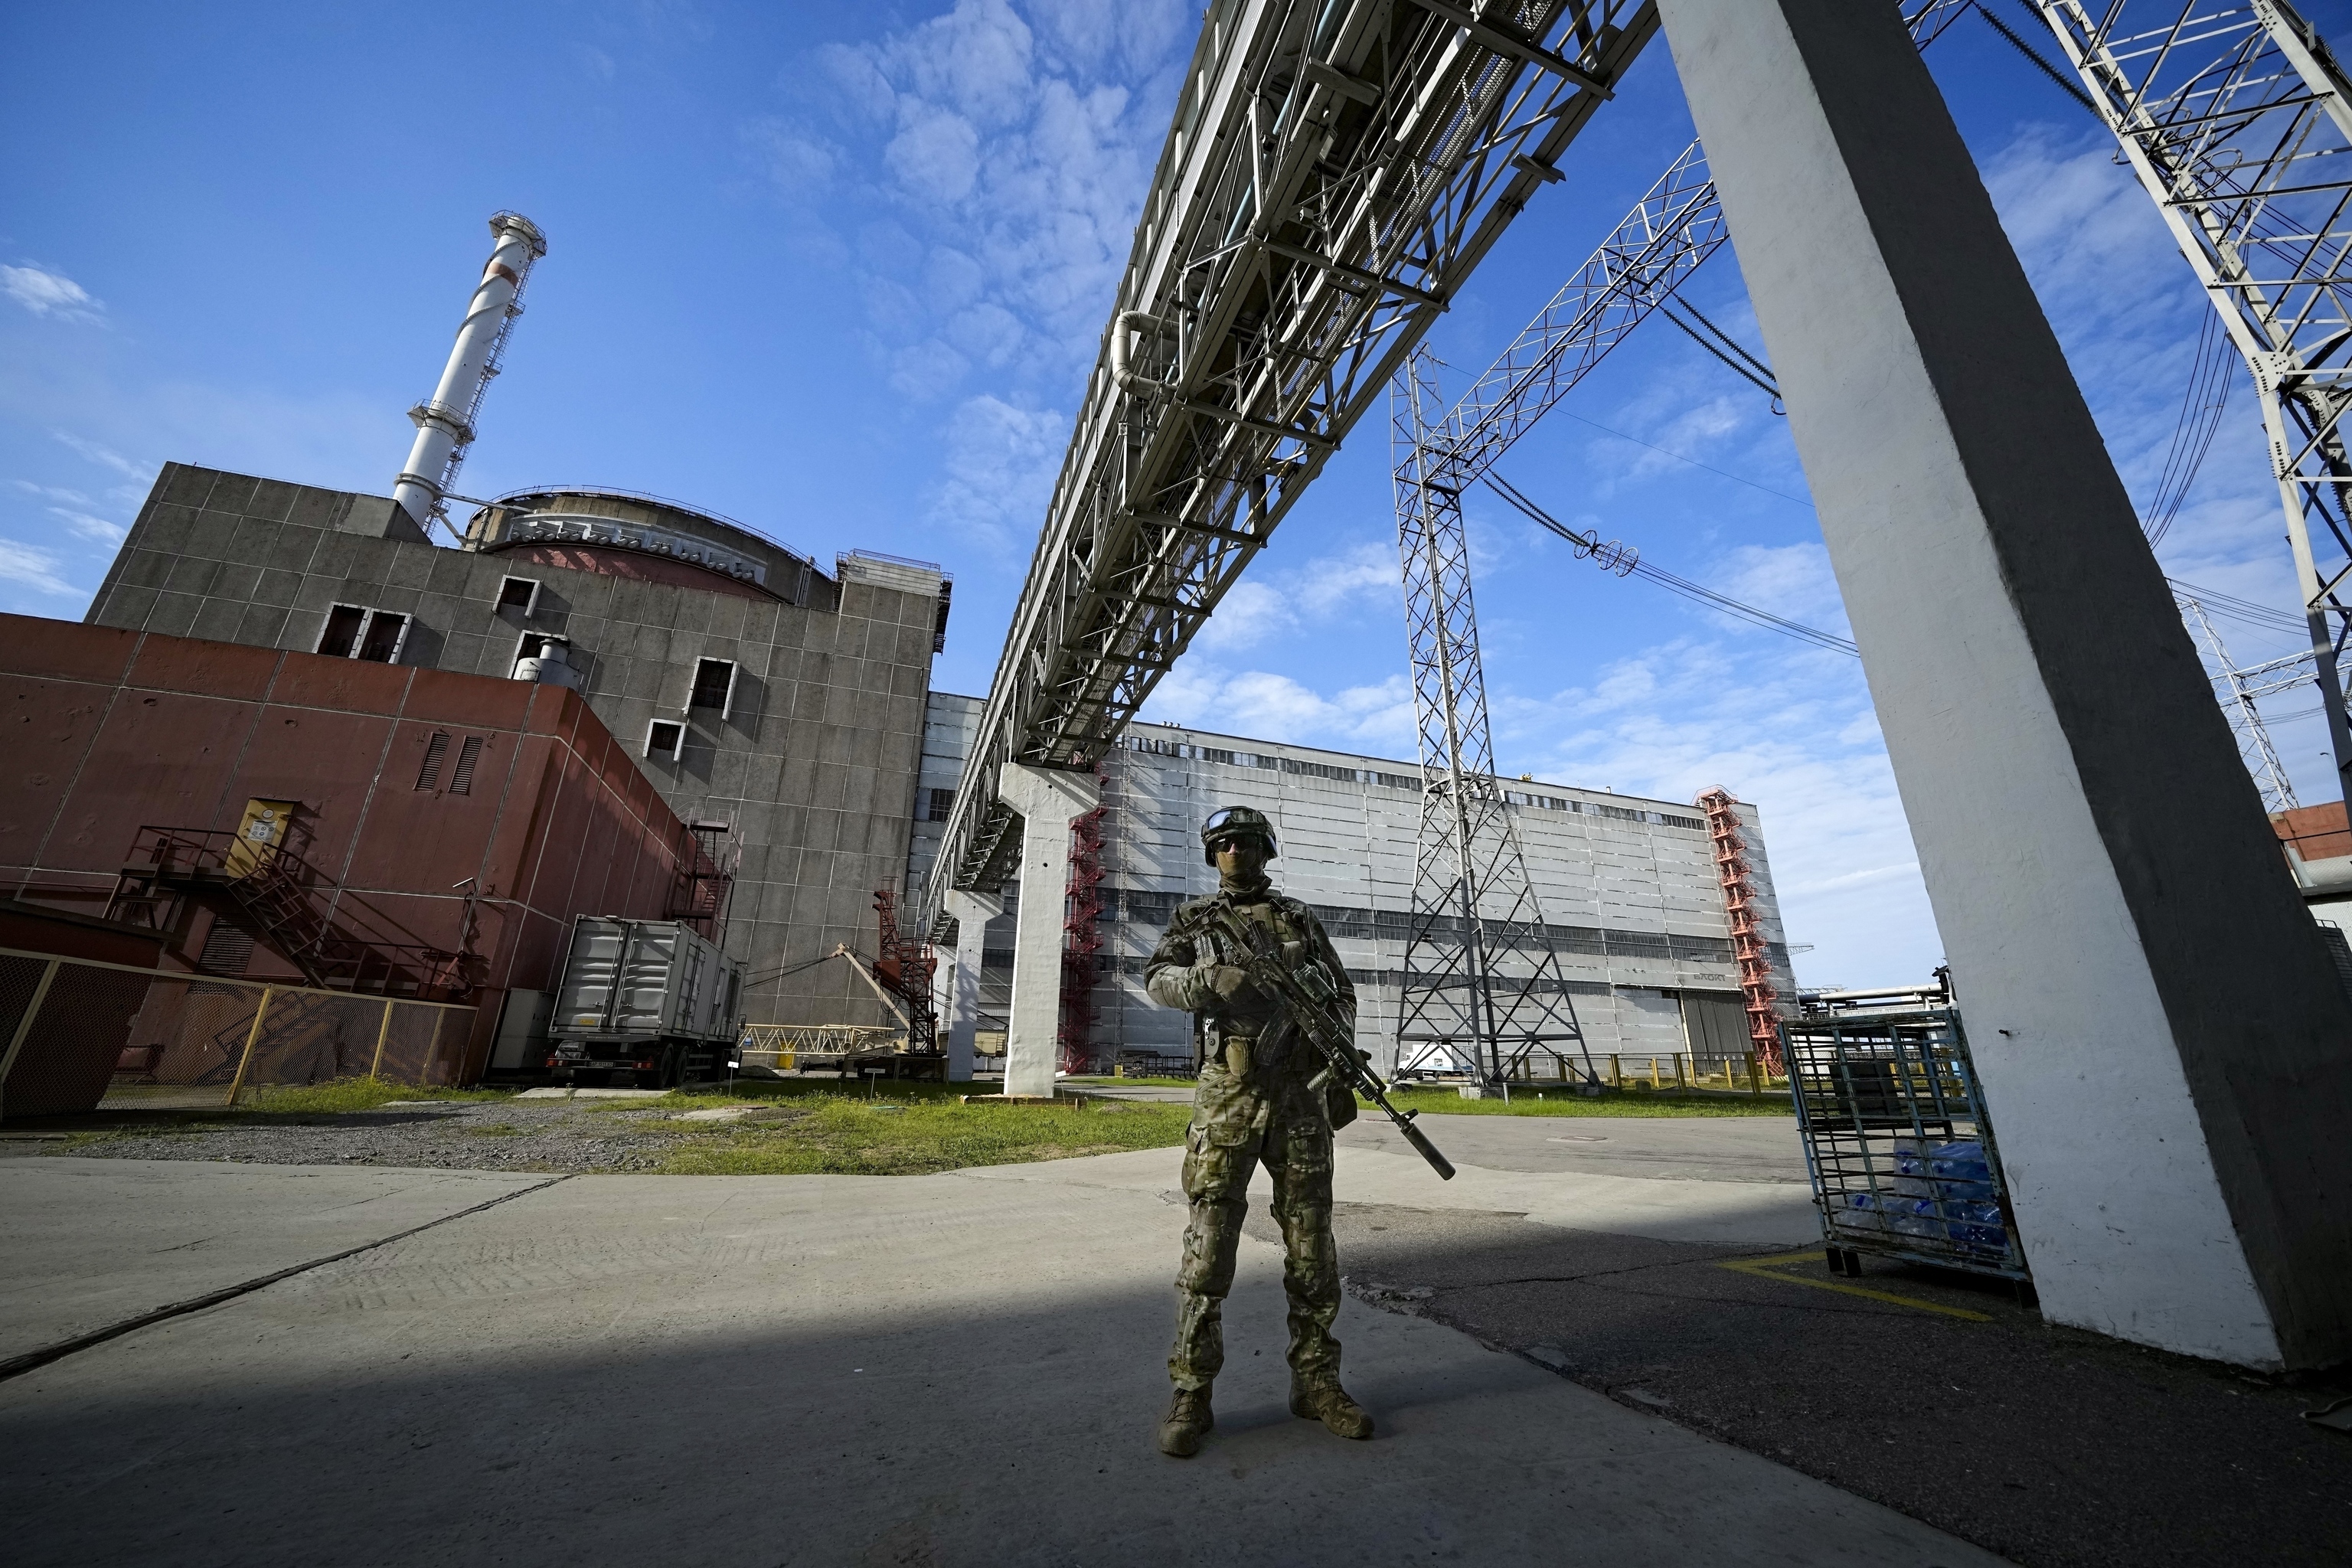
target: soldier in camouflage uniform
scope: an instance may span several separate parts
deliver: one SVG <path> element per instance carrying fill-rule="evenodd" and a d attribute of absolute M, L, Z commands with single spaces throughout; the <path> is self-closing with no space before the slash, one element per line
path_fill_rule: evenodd
<path fill-rule="evenodd" d="M 1339 1384 L 1339 1343 L 1330 1331 L 1341 1297 L 1331 1227 L 1332 1125 L 1324 1091 L 1311 1082 L 1325 1066 L 1318 1050 L 1295 1034 L 1283 1005 L 1254 987 L 1214 920 L 1225 910 L 1270 929 L 1291 963 L 1319 957 L 1334 979 L 1350 1020 L 1354 993 L 1324 931 L 1306 905 L 1274 892 L 1262 869 L 1277 850 L 1270 822 L 1257 811 L 1239 806 L 1213 813 L 1202 831 L 1207 860 L 1220 871 L 1220 891 L 1178 908 L 1147 967 L 1147 987 L 1156 1002 L 1193 1013 L 1202 1064 L 1181 1175 L 1191 1212 L 1180 1275 L 1180 1319 L 1169 1364 L 1176 1394 L 1159 1441 L 1171 1456 L 1190 1457 L 1213 1426 L 1211 1385 L 1223 1363 L 1221 1309 L 1232 1284 L 1251 1175 L 1261 1161 L 1274 1182 L 1273 1212 L 1285 1238 L 1292 1412 L 1349 1438 L 1370 1437 L 1373 1423 Z"/>

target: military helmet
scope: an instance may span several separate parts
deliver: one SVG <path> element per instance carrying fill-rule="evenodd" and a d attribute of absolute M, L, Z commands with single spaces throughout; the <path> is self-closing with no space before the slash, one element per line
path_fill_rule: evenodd
<path fill-rule="evenodd" d="M 1201 835 L 1204 848 L 1204 860 L 1213 868 L 1215 864 L 1215 846 L 1219 840 L 1245 835 L 1260 838 L 1265 844 L 1269 859 L 1276 858 L 1278 851 L 1276 836 L 1269 819 L 1262 812 L 1244 806 L 1223 807 L 1211 814 L 1202 826 Z"/>

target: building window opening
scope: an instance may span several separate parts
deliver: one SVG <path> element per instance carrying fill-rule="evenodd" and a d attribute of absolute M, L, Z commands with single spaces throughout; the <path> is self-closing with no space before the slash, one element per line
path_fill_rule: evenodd
<path fill-rule="evenodd" d="M 956 793 L 954 789 L 933 787 L 928 791 L 927 821 L 943 824 L 950 819 Z"/>
<path fill-rule="evenodd" d="M 347 605 L 331 606 L 316 651 L 328 657 L 352 658 L 373 662 L 396 663 L 404 644 L 411 617 L 404 614 Z"/>
<path fill-rule="evenodd" d="M 368 614 L 366 610 L 357 606 L 337 605 L 330 610 L 316 652 L 329 657 L 348 658 L 354 651 Z"/>
<path fill-rule="evenodd" d="M 527 619 L 533 613 L 541 584 L 535 580 L 509 576 L 502 579 L 497 608 L 501 613 L 511 611 Z"/>
<path fill-rule="evenodd" d="M 685 728 L 680 722 L 656 720 L 649 723 L 645 744 L 645 754 L 648 757 L 662 756 L 676 762 L 681 754 Z"/>
<path fill-rule="evenodd" d="M 404 643 L 410 618 L 405 616 L 379 610 L 372 614 L 356 655 L 361 659 L 373 662 L 395 663 Z"/>
<path fill-rule="evenodd" d="M 430 737 L 415 786 L 416 791 L 431 791 L 437 787 L 441 767 L 446 757 L 450 738 L 447 733 L 436 731 Z"/>
<path fill-rule="evenodd" d="M 724 720 L 731 711 L 731 701 L 737 668 L 733 660 L 702 659 L 698 662 L 694 683 L 688 708 L 718 710 Z"/>

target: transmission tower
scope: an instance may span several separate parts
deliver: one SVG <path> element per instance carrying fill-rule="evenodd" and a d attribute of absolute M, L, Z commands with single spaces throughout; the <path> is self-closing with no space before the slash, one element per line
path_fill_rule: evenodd
<path fill-rule="evenodd" d="M 2323 37 L 2284 0 L 2221 6 L 2211 0 L 2033 0 L 2215 306 L 2256 386 L 2285 518 L 2339 784 L 2352 784 L 2352 742 L 2337 663 L 2352 626 L 2352 607 L 2338 593 L 2352 569 L 2352 463 L 2347 463 L 2341 424 L 2352 390 L 2352 310 L 2347 310 L 2346 261 L 2352 249 L 2352 89 Z"/>
<path fill-rule="evenodd" d="M 1398 1074 L 1467 1067 L 1487 1085 L 1502 1086 L 1539 1050 L 1562 1066 L 1574 1055 L 1589 1081 L 1598 1081 L 1494 763 L 1461 500 L 1468 478 L 1435 384 L 1435 360 L 1418 348 L 1391 389 L 1395 495 L 1423 796 L 1393 1068 Z"/>
<path fill-rule="evenodd" d="M 2180 602 L 2195 622 L 2217 668 L 2216 682 L 2227 691 L 2221 705 L 2239 743 L 2242 757 L 2261 792 L 2267 812 L 2277 813 L 2299 808 L 2299 803 L 2255 704 L 2257 699 L 2304 684 L 2312 678 L 2306 667 L 2313 657 L 2307 650 L 2242 670 L 2234 665 L 2199 599 L 2184 595 Z"/>

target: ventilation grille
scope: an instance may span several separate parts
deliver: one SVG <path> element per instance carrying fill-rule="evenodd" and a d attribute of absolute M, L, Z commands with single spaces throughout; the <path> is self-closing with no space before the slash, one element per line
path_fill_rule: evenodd
<path fill-rule="evenodd" d="M 446 755 L 450 737 L 446 732 L 436 732 L 430 738 L 415 786 L 417 791 L 428 791 L 436 787 L 442 763 Z"/>
<path fill-rule="evenodd" d="M 224 920 L 215 919 L 195 964 L 200 972 L 226 976 L 238 976 L 245 973 L 249 965 L 255 945 L 254 935 Z"/>
<path fill-rule="evenodd" d="M 450 780 L 449 793 L 456 795 L 469 794 L 477 764 L 484 742 L 481 736 L 467 736 L 464 742 Z"/>

